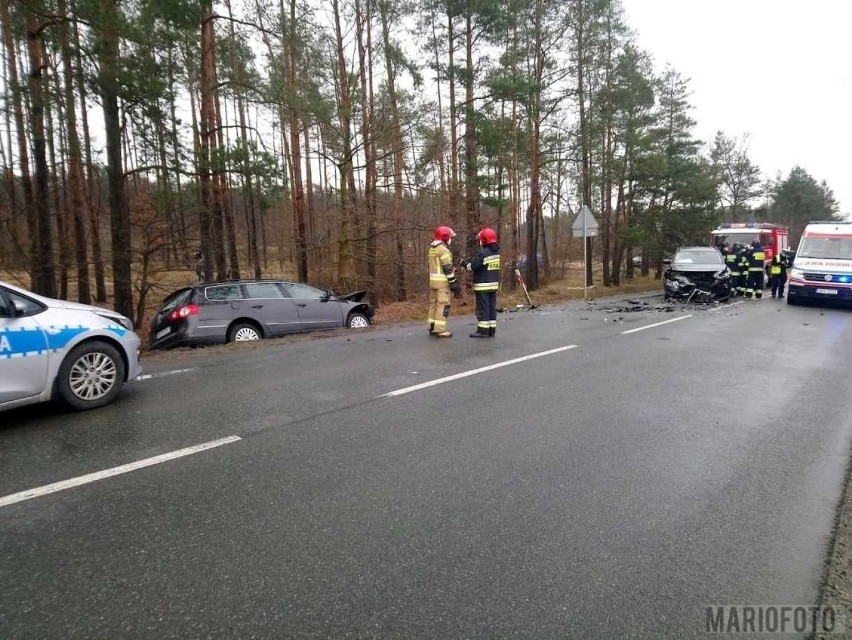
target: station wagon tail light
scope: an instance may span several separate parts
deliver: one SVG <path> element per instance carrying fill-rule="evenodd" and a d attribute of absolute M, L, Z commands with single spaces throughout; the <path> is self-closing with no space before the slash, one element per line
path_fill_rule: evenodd
<path fill-rule="evenodd" d="M 169 318 L 170 321 L 177 321 L 186 318 L 191 315 L 198 315 L 199 310 L 197 304 L 186 304 L 188 305 L 183 305 L 175 309 L 170 313 Z"/>

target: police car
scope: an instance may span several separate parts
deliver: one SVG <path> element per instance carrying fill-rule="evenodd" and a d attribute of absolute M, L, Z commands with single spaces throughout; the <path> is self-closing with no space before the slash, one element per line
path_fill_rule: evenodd
<path fill-rule="evenodd" d="M 112 311 L 93 306 L 42 297 L 0 280 L 0 410 L 56 399 L 73 409 L 84 410 L 104 405 L 113 400 L 125 382 L 133 379 L 141 373 L 139 362 L 140 339 L 136 334 L 129 319 Z"/>

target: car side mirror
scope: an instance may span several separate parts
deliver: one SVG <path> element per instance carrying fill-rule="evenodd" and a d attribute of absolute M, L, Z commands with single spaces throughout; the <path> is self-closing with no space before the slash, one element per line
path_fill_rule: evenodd
<path fill-rule="evenodd" d="M 325 289 L 323 293 L 323 296 L 319 299 L 323 302 L 328 302 L 331 298 L 333 295 L 333 291 L 329 289 Z"/>
<path fill-rule="evenodd" d="M 667 258 L 662 260 L 662 264 L 667 266 L 671 265 L 672 260 Z"/>
<path fill-rule="evenodd" d="M 18 301 L 14 300 L 12 303 L 12 317 L 17 318 L 24 317 L 25 313 L 26 313 L 26 309 L 24 305 Z"/>

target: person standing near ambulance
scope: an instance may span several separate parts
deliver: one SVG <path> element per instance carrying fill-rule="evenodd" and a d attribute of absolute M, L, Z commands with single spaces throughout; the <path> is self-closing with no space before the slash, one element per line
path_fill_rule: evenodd
<path fill-rule="evenodd" d="M 494 337 L 496 333 L 497 295 L 500 278 L 500 258 L 496 232 L 490 228 L 485 228 L 476 235 L 480 245 L 480 249 L 472 260 L 463 259 L 460 265 L 473 273 L 473 287 L 476 303 L 477 330 L 469 336 L 475 338 Z"/>
<path fill-rule="evenodd" d="M 454 271 L 452 255 L 449 246 L 456 234 L 449 226 L 440 226 L 435 229 L 434 239 L 429 248 L 428 257 L 430 295 L 428 315 L 429 331 L 430 336 L 445 338 L 452 337 L 452 333 L 447 328 L 447 320 L 451 307 L 451 292 L 458 291 L 458 282 Z"/>

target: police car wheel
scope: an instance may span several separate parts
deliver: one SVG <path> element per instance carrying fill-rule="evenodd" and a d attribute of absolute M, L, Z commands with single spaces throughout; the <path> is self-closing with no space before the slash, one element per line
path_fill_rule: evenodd
<path fill-rule="evenodd" d="M 369 319 L 364 314 L 360 313 L 353 313 L 348 316 L 347 325 L 349 328 L 356 329 L 366 328 L 370 326 Z"/>
<path fill-rule="evenodd" d="M 119 393 L 125 377 L 125 364 L 118 351 L 110 344 L 98 341 L 91 341 L 80 344 L 71 351 L 61 365 L 57 381 L 57 391 L 60 399 L 67 405 L 76 410 L 86 410 L 107 404 Z"/>

